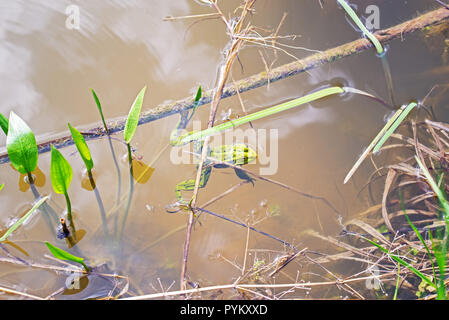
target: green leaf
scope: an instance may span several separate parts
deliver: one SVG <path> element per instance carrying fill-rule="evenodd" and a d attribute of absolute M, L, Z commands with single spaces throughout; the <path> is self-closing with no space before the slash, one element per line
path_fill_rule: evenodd
<path fill-rule="evenodd" d="M 398 109 L 388 121 L 385 125 L 362 154 L 348 173 L 344 180 L 344 184 L 346 184 L 355 172 L 371 151 L 374 153 L 380 150 L 380 149 L 386 141 L 397 128 L 403 121 L 408 114 L 417 104 L 413 102 L 406 106 L 405 105 Z"/>
<path fill-rule="evenodd" d="M 69 128 L 76 146 L 81 156 L 81 157 L 85 164 L 88 171 L 92 170 L 93 166 L 93 162 L 90 151 L 83 136 L 77 129 L 73 127 L 68 123 Z"/>
<path fill-rule="evenodd" d="M 0 191 L 3 189 L 4 185 L 5 184 L 1 184 L 0 187 Z"/>
<path fill-rule="evenodd" d="M 107 133 L 109 133 L 109 130 L 106 124 L 102 110 L 102 107 L 98 97 L 93 89 L 91 89 L 91 91 L 93 95 L 95 101 L 101 117 L 104 127 Z"/>
<path fill-rule="evenodd" d="M 11 111 L 9 119 L 9 125 L 7 137 L 7 149 L 10 160 L 13 166 L 22 174 L 28 174 L 36 169 L 38 160 L 38 150 L 34 134 L 24 121 L 12 111 Z"/>
<path fill-rule="evenodd" d="M 29 211 L 12 226 L 8 229 L 6 233 L 0 238 L 0 242 L 2 242 L 6 240 L 11 234 L 29 218 L 43 203 L 49 199 L 49 195 L 45 197 L 40 199 Z"/>
<path fill-rule="evenodd" d="M 201 85 L 200 85 L 197 91 L 196 95 L 194 99 L 193 109 L 191 114 L 188 120 L 188 123 L 191 120 L 197 109 L 199 105 L 200 100 L 202 97 L 202 89 Z"/>
<path fill-rule="evenodd" d="M 0 112 L 0 126 L 3 131 L 5 134 L 6 136 L 8 132 L 9 123 L 8 119 L 2 114 Z"/>
<path fill-rule="evenodd" d="M 60 152 L 52 145 L 51 148 L 51 179 L 53 187 L 56 193 L 61 194 L 66 194 L 71 182 L 73 173 L 70 165 Z"/>
<path fill-rule="evenodd" d="M 384 50 L 381 43 L 379 41 L 365 26 L 351 7 L 343 0 L 337 0 L 340 5 L 341 5 L 351 18 L 357 26 L 373 44 L 375 47 L 378 54 L 383 54 Z"/>
<path fill-rule="evenodd" d="M 141 110 L 143 102 L 144 96 L 146 89 L 146 85 L 140 92 L 136 98 L 130 110 L 125 126 L 124 133 L 124 137 L 125 141 L 129 144 L 131 141 L 134 135 L 138 125 Z"/>
<path fill-rule="evenodd" d="M 404 108 L 405 107 L 403 107 L 397 111 L 398 113 L 397 119 L 392 124 L 385 133 L 374 148 L 372 153 L 375 153 L 380 150 L 383 145 L 386 141 L 394 132 L 404 120 L 409 113 L 417 106 L 417 103 L 413 102 L 409 104 Z"/>
<path fill-rule="evenodd" d="M 394 260 L 400 264 L 404 266 L 414 273 L 429 285 L 435 288 L 436 288 L 436 285 L 425 275 L 408 263 L 399 257 L 391 253 L 386 249 L 380 245 L 368 239 L 364 239 L 366 240 L 378 248 L 389 256 Z"/>
<path fill-rule="evenodd" d="M 70 261 L 78 263 L 83 265 L 83 266 L 89 273 L 89 268 L 86 266 L 84 262 L 84 258 L 81 258 L 73 255 L 59 248 L 54 246 L 48 242 L 46 242 L 46 244 L 48 248 L 55 258 L 62 260 Z"/>

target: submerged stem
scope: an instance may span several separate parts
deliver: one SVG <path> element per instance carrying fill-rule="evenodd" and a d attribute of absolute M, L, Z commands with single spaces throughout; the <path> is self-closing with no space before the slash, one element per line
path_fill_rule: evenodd
<path fill-rule="evenodd" d="M 43 211 L 43 215 L 54 237 L 55 235 L 56 237 L 56 232 L 51 218 L 53 218 L 55 222 L 56 220 L 57 222 L 58 217 L 55 211 L 45 202 L 46 203 L 43 203 L 40 209 Z M 30 174 L 29 172 L 28 177 L 28 178 L 31 183 L 30 184 L 30 188 L 32 192 L 35 199 L 36 200 L 40 199 L 42 197 L 41 196 L 36 187 L 33 180 L 32 175 L 30 179 Z"/>
<path fill-rule="evenodd" d="M 115 152 L 113 147 L 112 140 L 110 134 L 108 134 L 108 140 L 112 155 L 117 174 L 118 182 L 117 196 L 116 200 L 116 204 L 118 205 L 120 201 L 121 187 L 121 177 L 120 170 Z"/>
<path fill-rule="evenodd" d="M 67 216 L 70 226 L 72 230 L 73 239 L 76 241 L 76 231 L 73 219 L 72 214 L 71 202 L 67 192 L 64 193 L 67 207 Z"/>
<path fill-rule="evenodd" d="M 99 208 L 101 216 L 104 233 L 106 238 L 108 238 L 109 234 L 107 224 L 106 214 L 105 212 L 104 205 L 99 192 L 92 174 L 91 170 L 88 170 L 88 177 L 91 185 L 95 194 L 96 198 Z"/>
<path fill-rule="evenodd" d="M 130 183 L 129 190 L 127 205 L 124 212 L 120 230 L 118 235 L 118 239 L 121 240 L 123 236 L 123 233 L 125 228 L 127 217 L 129 213 L 130 208 L 134 190 L 133 168 L 132 157 L 132 153 L 131 146 L 128 142 L 127 146 L 128 150 L 129 171 L 129 179 Z"/>

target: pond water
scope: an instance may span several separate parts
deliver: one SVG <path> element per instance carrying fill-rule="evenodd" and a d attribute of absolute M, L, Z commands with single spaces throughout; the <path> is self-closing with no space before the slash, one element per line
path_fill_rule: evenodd
<path fill-rule="evenodd" d="M 148 86 L 143 109 L 194 95 L 199 84 L 210 90 L 216 83 L 218 68 L 223 59 L 223 51 L 230 40 L 220 19 L 162 21 L 166 17 L 213 13 L 213 9 L 191 0 L 153 1 L 17 0 L 0 3 L 0 112 L 6 115 L 12 110 L 28 123 L 41 142 L 67 131 L 67 122 L 81 130 L 101 121 L 89 88 L 98 92 L 106 119 L 126 116 L 135 97 L 142 87 Z M 357 158 L 384 124 L 391 111 L 374 101 L 355 95 L 332 97 L 253 122 L 254 129 L 277 129 L 278 138 L 260 150 L 270 156 L 274 170 L 267 177 L 306 193 L 325 198 L 338 210 L 339 215 L 322 201 L 310 199 L 266 181 L 245 184 L 208 207 L 212 211 L 252 226 L 295 245 L 298 249 L 307 248 L 324 253 L 331 251 L 328 243 L 303 235 L 309 228 L 325 235 L 337 236 L 341 229 L 341 224 L 373 205 L 365 192 L 359 193 L 374 168 L 368 159 L 345 186 L 342 181 Z M 136 186 L 120 250 L 112 250 L 110 241 L 105 241 L 97 201 L 93 192 L 82 188 L 84 165 L 74 146 L 60 149 L 73 167 L 74 175 L 69 191 L 78 229 L 87 232 L 74 249 L 68 249 L 65 241 L 57 239 L 41 213 L 17 231 L 10 239 L 16 247 L 6 245 L 11 254 L 34 263 L 60 265 L 44 256 L 48 253 L 45 240 L 84 257 L 92 266 L 104 262 L 104 273 L 128 276 L 130 296 L 179 288 L 187 212 L 168 213 L 165 207 L 176 200 L 174 190 L 177 183 L 196 176 L 195 164 L 174 164 L 170 148 L 155 158 L 166 145 L 179 119 L 178 114 L 138 127 L 132 145 L 139 160 L 155 168 L 149 180 Z M 357 39 L 360 35 L 350 25 L 335 1 L 257 0 L 251 24 L 262 29 L 276 30 L 284 13 L 288 13 L 278 35 L 299 35 L 294 39 L 281 39 L 288 46 L 274 56 L 273 48 L 249 45 L 242 50 L 230 74 L 235 81 L 265 70 L 265 63 L 278 66 L 306 56 L 317 50 L 324 50 Z M 219 218 L 202 214 L 192 233 L 187 271 L 189 282 L 202 286 L 233 283 L 243 272 L 239 269 L 246 262 L 246 271 L 262 260 L 267 264 L 288 251 L 281 243 L 255 232 L 247 233 L 247 229 Z M 251 91 L 241 95 L 247 114 L 306 94 L 321 87 L 339 83 L 367 91 L 388 101 L 388 93 L 381 63 L 372 50 Z M 395 100 L 402 104 L 423 98 L 433 86 L 448 79 L 443 35 L 438 34 L 429 36 L 419 32 L 389 43 L 388 59 L 393 76 Z M 0 285 L 45 298 L 63 287 L 68 276 L 65 272 L 0 263 Z M 0 224 L 4 229 L 31 207 L 34 200 L 33 193 L 20 182 L 19 174 L 7 164 L 0 166 L 1 200 Z M 96 183 L 107 213 L 115 208 L 119 184 L 108 138 L 88 141 L 95 165 Z M 362 13 L 370 3 L 380 7 L 380 29 L 392 26 L 440 6 L 433 0 L 377 1 L 353 1 Z M 203 204 L 241 182 L 232 169 L 213 169 L 207 187 L 199 190 L 198 203 Z M 115 295 L 123 288 L 124 282 L 92 277 L 84 290 L 54 296 L 59 299 L 102 297 L 115 288 Z M 39 167 L 46 179 L 37 186 L 39 193 L 52 195 L 49 204 L 60 217 L 65 209 L 64 197 L 53 192 L 50 179 L 50 153 L 39 156 Z M 127 152 L 121 132 L 112 138 L 121 174 L 120 195 L 125 196 L 129 186 Z M 312 270 L 295 261 L 271 282 L 288 283 L 307 278 Z M 221 100 L 217 122 L 244 115 L 238 96 Z M 205 129 L 209 113 L 208 104 L 198 108 L 195 118 Z M 227 1 L 218 3 L 225 15 L 230 17 L 240 1 Z M 333 289 L 309 293 L 316 298 L 327 298 L 346 294 Z M 67 8 L 79 8 L 79 29 L 70 24 Z M 449 114 L 440 103 L 435 109 L 440 121 L 449 120 Z M 360 265 L 347 265 L 332 270 L 337 273 L 358 269 Z M 245 166 L 250 171 L 257 172 L 268 165 L 258 163 Z M 330 279 L 325 271 L 317 269 L 316 279 Z M 374 190 L 376 204 L 380 202 L 382 186 Z M 297 290 L 289 297 L 305 297 L 305 293 Z M 0 146 L 5 147 L 6 137 L 0 134 Z M 225 292 L 221 297 L 238 297 L 233 293 Z M 19 297 L 4 294 L 3 299 Z"/>

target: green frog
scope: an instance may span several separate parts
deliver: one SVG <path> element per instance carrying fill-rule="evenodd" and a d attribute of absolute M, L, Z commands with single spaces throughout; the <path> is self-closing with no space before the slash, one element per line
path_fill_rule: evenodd
<path fill-rule="evenodd" d="M 222 145 L 210 148 L 209 148 L 206 161 L 204 161 L 199 184 L 199 188 L 203 188 L 206 186 L 211 174 L 213 168 L 224 168 L 228 167 L 224 162 L 235 166 L 241 166 L 252 162 L 257 159 L 257 153 L 251 148 L 244 144 L 234 144 L 232 145 Z M 180 133 L 185 129 L 196 108 L 189 117 L 187 110 L 180 113 L 181 118 L 176 127 L 171 133 L 170 142 L 171 146 L 180 146 L 183 137 Z M 188 202 L 182 198 L 182 192 L 189 191 L 193 191 L 195 186 L 195 179 L 190 179 L 178 183 L 175 188 L 175 193 L 177 200 L 176 206 L 184 206 L 188 204 Z M 254 185 L 253 179 L 245 172 L 237 167 L 235 167 L 234 170 L 236 174 L 240 179 L 248 181 Z M 203 141 L 198 141 L 193 141 L 194 145 L 194 153 L 197 155 L 202 155 Z M 211 161 L 211 158 L 223 162 L 218 164 Z M 168 206 L 167 211 L 172 212 L 177 212 L 170 209 L 174 206 Z M 197 157 L 195 157 L 197 163 L 199 162 Z"/>

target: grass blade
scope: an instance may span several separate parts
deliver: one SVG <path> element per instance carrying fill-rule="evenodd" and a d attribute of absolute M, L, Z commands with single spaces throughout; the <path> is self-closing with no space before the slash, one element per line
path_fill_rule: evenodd
<path fill-rule="evenodd" d="M 384 143 L 391 135 L 403 120 L 408 113 L 413 109 L 413 105 L 409 110 L 408 106 L 404 106 L 397 110 L 381 130 L 372 141 L 366 150 L 362 154 L 348 173 L 344 180 L 344 184 L 346 184 L 355 172 L 371 151 L 375 152 L 374 150 L 378 151 Z M 404 109 L 408 109 L 407 114 L 406 113 L 402 119 L 401 115 L 402 116 Z M 397 123 L 397 124 L 393 130 L 388 130 L 393 127 L 393 125 Z M 401 116 L 402 120 L 400 122 L 396 122 Z"/>
<path fill-rule="evenodd" d="M 404 120 L 409 113 L 417 106 L 417 103 L 413 102 L 404 107 L 406 109 L 402 108 L 398 110 L 402 110 L 401 111 L 398 116 L 398 117 L 394 122 L 388 129 L 386 132 L 374 148 L 373 151 L 375 153 L 380 150 L 380 149 L 386 141 L 394 132 Z"/>
<path fill-rule="evenodd" d="M 12 226 L 8 229 L 4 235 L 0 238 L 0 242 L 4 241 L 18 228 L 38 209 L 43 203 L 49 199 L 49 195 L 45 197 L 41 198 L 29 211 Z"/>
<path fill-rule="evenodd" d="M 399 257 L 391 253 L 386 249 L 380 245 L 376 243 L 375 242 L 365 238 L 370 243 L 378 248 L 383 252 L 389 256 L 394 260 L 400 264 L 404 266 L 414 273 L 424 281 L 436 289 L 436 285 L 426 276 L 418 270 L 405 261 Z"/>
<path fill-rule="evenodd" d="M 399 189 L 399 197 L 402 209 L 407 220 L 409 224 L 425 248 L 431 262 L 432 269 L 434 278 L 434 281 L 436 281 L 436 276 L 435 269 L 433 261 L 433 257 L 426 243 L 420 233 L 414 225 L 406 213 L 405 206 L 402 198 L 402 194 Z M 434 284 L 437 285 L 437 283 Z"/>
<path fill-rule="evenodd" d="M 131 141 L 134 135 L 138 125 L 141 110 L 146 89 L 146 85 L 139 93 L 136 98 L 129 112 L 124 131 L 124 139 L 128 145 Z"/>
<path fill-rule="evenodd" d="M 384 50 L 382 45 L 379 41 L 365 26 L 351 7 L 343 0 L 337 0 L 338 2 L 343 8 L 354 22 L 357 26 L 364 34 L 373 44 L 375 47 L 378 54 L 380 54 L 384 53 Z"/>
<path fill-rule="evenodd" d="M 203 139 L 208 136 L 210 136 L 228 129 L 234 128 L 252 121 L 256 120 L 288 110 L 332 95 L 345 93 L 344 89 L 340 87 L 329 87 L 296 99 L 259 111 L 218 125 L 205 130 L 189 133 L 182 137 L 179 143 L 181 145 L 197 140 Z"/>
<path fill-rule="evenodd" d="M 395 290 L 393 300 L 397 300 L 397 296 L 399 288 L 400 274 L 400 264 L 398 264 L 398 267 L 397 278 Z"/>
<path fill-rule="evenodd" d="M 449 204 L 447 200 L 446 201 L 446 197 L 442 191 L 438 186 L 431 175 L 430 174 L 426 166 L 425 167 L 417 156 L 414 157 L 417 162 L 424 175 L 428 181 L 432 189 L 437 196 L 441 204 L 445 214 L 443 215 L 447 218 L 445 219 L 447 222 L 449 215 Z"/>
<path fill-rule="evenodd" d="M 423 164 L 417 156 L 415 156 L 415 159 L 435 194 L 436 194 L 439 201 L 443 210 L 443 216 L 445 224 L 445 230 L 443 242 L 439 250 L 434 250 L 435 256 L 440 272 L 439 278 L 438 295 L 438 299 L 447 299 L 446 293 L 445 282 L 445 272 L 447 263 L 446 258 L 447 260 L 448 233 L 449 227 L 449 204 L 444 193 L 438 186 L 429 172 L 426 166 L 423 165 Z"/>

